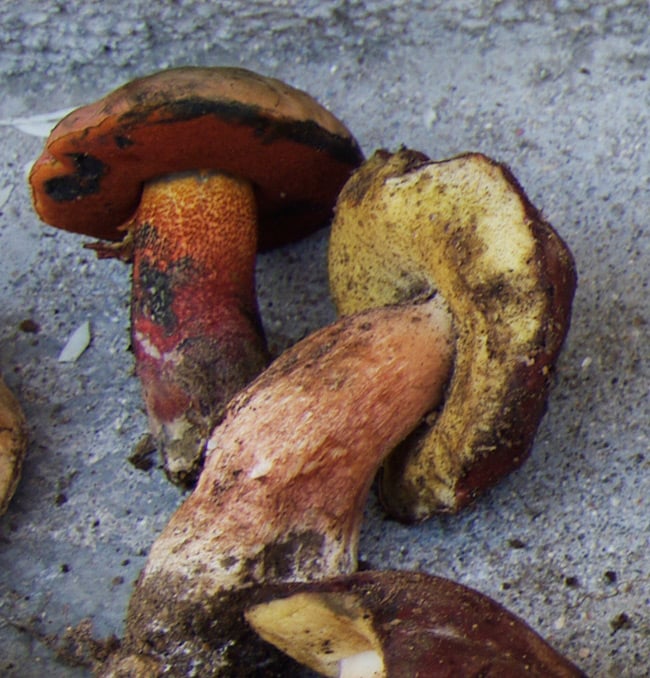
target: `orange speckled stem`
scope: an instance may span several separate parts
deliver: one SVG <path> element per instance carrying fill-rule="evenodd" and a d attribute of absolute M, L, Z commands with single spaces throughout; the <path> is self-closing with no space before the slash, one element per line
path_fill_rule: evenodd
<path fill-rule="evenodd" d="M 255 199 L 249 183 L 221 173 L 205 171 L 168 176 L 146 184 L 140 205 L 129 227 L 133 236 L 132 336 L 137 372 L 141 382 L 151 429 L 163 458 L 166 473 L 174 483 L 192 485 L 199 471 L 207 437 L 222 416 L 223 407 L 233 395 L 253 378 L 268 362 L 267 350 L 256 303 L 254 273 L 257 244 L 257 224 Z"/>

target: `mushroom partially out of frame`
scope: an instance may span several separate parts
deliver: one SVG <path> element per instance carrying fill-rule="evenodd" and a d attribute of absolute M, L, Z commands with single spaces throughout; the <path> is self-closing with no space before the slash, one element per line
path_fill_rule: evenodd
<path fill-rule="evenodd" d="M 578 668 L 557 652 L 523 621 L 495 601 L 473 589 L 440 577 L 407 571 L 366 571 L 324 581 L 269 587 L 259 598 L 266 598 L 245 612 L 246 619 L 262 637 L 319 674 L 333 678 L 452 678 L 476 676 L 483 678 L 577 678 L 584 675 Z"/>
<path fill-rule="evenodd" d="M 182 504 L 154 544 L 128 606 L 126 637 L 120 650 L 104 668 L 104 676 L 154 676 L 163 667 L 169 676 L 287 676 L 278 655 L 274 657 L 242 617 L 260 583 L 306 581 L 356 571 L 359 529 L 370 485 L 384 457 L 440 399 L 450 366 L 452 349 L 450 316 L 437 297 L 426 302 L 373 310 L 346 318 L 307 337 L 286 352 L 229 403 L 225 418 L 208 442 L 205 465 L 194 492 Z"/>
<path fill-rule="evenodd" d="M 98 101 L 72 112 L 55 127 L 30 174 L 35 210 L 47 224 L 120 244 L 95 246 L 100 256 L 116 256 L 133 261 L 132 342 L 152 432 L 161 451 L 168 476 L 175 482 L 190 486 L 197 476 L 207 437 L 222 415 L 225 403 L 267 364 L 268 356 L 255 296 L 254 270 L 257 247 L 264 249 L 297 239 L 328 223 L 340 187 L 363 158 L 358 146 L 344 125 L 308 95 L 281 82 L 240 69 L 187 67 L 165 71 L 132 81 Z"/>
<path fill-rule="evenodd" d="M 15 491 L 18 483 L 27 447 L 27 424 L 21 407 L 16 398 L 6 385 L 4 381 L 0 376 L 0 515 L 4 514 Z"/>
<path fill-rule="evenodd" d="M 424 519 L 436 511 L 455 511 L 525 460 L 544 412 L 555 363 L 568 330 L 576 277 L 572 255 L 563 241 L 530 202 L 509 169 L 480 154 L 468 154 L 436 163 L 420 153 L 404 149 L 394 154 L 379 150 L 347 182 L 337 203 L 330 242 L 329 267 L 332 294 L 340 314 L 355 313 L 368 308 L 401 303 L 440 294 L 450 307 L 456 339 L 454 363 L 442 406 L 425 417 L 415 431 L 390 455 L 383 467 L 380 490 L 382 500 L 390 515 L 406 522 Z"/>
<path fill-rule="evenodd" d="M 353 212 L 377 188 L 374 175 L 384 166 L 392 169 L 378 185 L 398 189 L 389 182 L 394 176 L 405 180 L 421 166 L 435 168 L 420 155 L 403 151 L 394 158 L 380 152 L 347 183 L 337 209 L 338 229 L 344 212 L 355 215 L 361 230 L 365 219 L 381 221 L 384 209 L 394 230 L 411 228 L 410 237 L 397 238 L 394 250 L 383 240 L 377 271 L 389 273 L 381 280 L 388 291 L 402 283 L 404 294 L 379 295 L 372 305 L 308 337 L 285 353 L 229 403 L 224 419 L 208 441 L 205 465 L 193 494 L 181 505 L 155 543 L 129 603 L 125 640 L 104 668 L 104 676 L 139 676 L 164 675 L 286 676 L 292 674 L 246 624 L 244 613 L 270 584 L 319 580 L 356 571 L 359 529 L 368 488 L 387 455 L 424 420 L 433 418 L 444 398 L 445 408 L 462 364 L 457 353 L 468 349 L 453 308 L 425 277 L 414 275 L 410 251 L 430 251 L 434 260 L 449 255 L 461 269 L 457 277 L 479 281 L 485 270 L 495 272 L 500 256 L 515 269 L 500 279 L 502 290 L 527 297 L 541 315 L 526 311 L 517 325 L 512 307 L 493 309 L 489 328 L 474 319 L 477 360 L 482 361 L 484 346 L 509 352 L 508 336 L 522 352 L 514 360 L 523 369 L 542 363 L 522 384 L 507 383 L 524 398 L 532 397 L 525 388 L 545 390 L 552 360 L 565 333 L 574 281 L 569 254 L 560 255 L 559 238 L 540 219 L 506 170 L 480 156 L 468 156 L 445 164 L 449 195 L 457 204 L 432 205 L 426 191 L 428 177 L 421 179 L 421 191 L 408 192 L 398 205 L 375 201 L 371 210 Z M 503 221 L 506 238 L 491 258 L 477 253 L 489 247 L 479 239 L 484 221 Z M 445 245 L 445 254 L 435 253 L 440 237 L 426 228 L 436 210 L 450 210 L 442 228 L 459 248 L 470 247 L 464 255 Z M 369 262 L 356 260 L 358 252 L 351 249 L 345 266 L 362 270 L 373 262 L 373 230 L 368 231 Z M 364 303 L 379 283 L 369 276 L 365 287 L 352 276 L 349 294 L 361 293 Z M 542 262 L 530 229 L 549 242 L 542 250 L 549 262 Z M 538 343 L 519 343 L 520 335 L 531 324 Z M 454 178 L 465 168 L 465 191 L 452 190 Z M 413 219 L 424 201 L 428 206 L 427 219 Z M 467 649 L 462 644 L 449 650 L 454 661 Z M 476 239 L 461 237 L 470 223 L 476 231 Z M 549 296 L 565 306 L 562 311 L 549 308 Z M 541 302 L 537 298 L 541 278 L 548 289 Z M 504 433 L 500 420 L 482 419 Z M 518 634 L 510 650 L 519 658 Z M 485 304 L 490 307 L 490 287 L 485 287 Z M 467 418 L 480 414 L 469 408 Z M 532 275 L 530 283 L 518 278 Z"/>

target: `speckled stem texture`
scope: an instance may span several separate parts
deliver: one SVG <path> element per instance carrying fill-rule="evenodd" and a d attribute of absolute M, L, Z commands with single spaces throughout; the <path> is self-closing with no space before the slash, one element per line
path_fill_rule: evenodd
<path fill-rule="evenodd" d="M 207 438 L 222 416 L 227 401 L 258 374 L 268 362 L 265 339 L 258 314 L 254 286 L 254 270 L 257 241 L 254 197 L 247 183 L 217 173 L 192 173 L 166 178 L 148 185 L 131 228 L 134 242 L 132 304 L 132 333 L 137 373 L 141 381 L 151 429 L 162 455 L 166 472 L 172 481 L 184 485 L 192 485 L 199 473 Z"/>
<path fill-rule="evenodd" d="M 382 458 L 439 402 L 450 365 L 452 346 L 449 314 L 435 299 L 426 303 L 373 311 L 345 319 L 313 335 L 285 353 L 249 387 L 230 403 L 225 420 L 209 441 L 205 467 L 195 491 L 177 511 L 153 547 L 130 604 L 123 656 L 146 655 L 166 666 L 171 675 L 186 676 L 194 669 L 202 675 L 287 675 L 267 672 L 268 651 L 244 623 L 241 610 L 253 597 L 256 584 L 284 581 L 307 581 L 356 570 L 358 534 L 366 495 Z M 114 667 L 125 666 L 116 660 L 106 675 L 120 675 Z"/>

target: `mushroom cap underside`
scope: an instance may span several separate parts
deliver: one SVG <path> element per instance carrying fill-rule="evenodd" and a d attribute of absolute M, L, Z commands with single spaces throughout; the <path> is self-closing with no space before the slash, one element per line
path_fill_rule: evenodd
<path fill-rule="evenodd" d="M 55 127 L 30 174 L 35 209 L 46 224 L 112 241 L 123 238 L 121 227 L 136 210 L 144 182 L 166 175 L 193 170 L 217 170 L 249 180 L 257 196 L 261 247 L 275 246 L 310 233 L 329 221 L 336 196 L 354 168 L 363 160 L 361 150 L 345 126 L 305 92 L 243 69 L 188 67 L 165 71 L 134 80 L 97 101 L 70 113 Z"/>
<path fill-rule="evenodd" d="M 519 184 L 506 167 L 480 154 L 467 154 L 435 163 L 422 154 L 404 149 L 396 154 L 379 151 L 352 176 L 339 195 L 330 242 L 329 264 L 331 289 L 339 313 L 345 314 L 438 293 L 449 303 L 457 335 L 456 358 L 442 408 L 425 419 L 417 430 L 388 458 L 382 473 L 382 502 L 393 516 L 408 522 L 425 518 L 437 510 L 456 511 L 526 458 L 543 413 L 555 363 L 568 330 L 576 277 L 574 263 L 568 247 L 528 200 Z"/>

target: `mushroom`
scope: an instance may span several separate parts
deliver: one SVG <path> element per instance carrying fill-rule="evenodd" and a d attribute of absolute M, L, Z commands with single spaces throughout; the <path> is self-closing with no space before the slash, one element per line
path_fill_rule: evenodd
<path fill-rule="evenodd" d="M 441 408 L 425 417 L 415 431 L 392 453 L 382 468 L 380 495 L 389 515 L 407 522 L 425 519 L 435 511 L 457 511 L 498 479 L 520 465 L 528 455 L 546 404 L 554 366 L 568 329 L 576 278 L 574 263 L 568 247 L 527 198 L 508 168 L 480 154 L 468 154 L 435 163 L 421 153 L 404 149 L 394 154 L 379 150 L 350 178 L 339 196 L 330 240 L 329 269 L 332 295 L 340 315 L 427 297 L 437 291 L 449 305 L 456 337 L 454 365 Z"/>
<path fill-rule="evenodd" d="M 282 663 L 247 625 L 242 612 L 250 604 L 258 585 L 267 582 L 309 581 L 356 570 L 359 532 L 365 501 L 375 473 L 385 456 L 440 399 L 451 362 L 450 315 L 436 296 L 424 302 L 374 310 L 348 317 L 307 337 L 283 354 L 229 403 L 225 417 L 208 442 L 204 468 L 194 491 L 177 510 L 153 546 L 129 603 L 125 638 L 120 649 L 103 669 L 103 676 L 151 676 L 165 666 L 165 675 L 238 676 L 287 675 Z"/>
<path fill-rule="evenodd" d="M 19 481 L 23 460 L 25 456 L 27 447 L 27 425 L 20 404 L 0 376 L 0 515 L 5 513 Z"/>
<path fill-rule="evenodd" d="M 257 598 L 261 600 L 245 612 L 246 619 L 264 639 L 276 646 L 302 664 L 325 676 L 344 678 L 396 678 L 400 676 L 420 676 L 428 678 L 481 677 L 577 678 L 585 674 L 555 650 L 522 620 L 495 601 L 473 589 L 440 577 L 408 571 L 366 571 L 318 582 L 270 586 Z"/>
<path fill-rule="evenodd" d="M 185 67 L 161 72 L 129 82 L 100 100 L 70 113 L 54 128 L 30 174 L 35 209 L 46 224 L 118 243 L 94 245 L 100 255 L 133 260 L 132 343 L 151 428 L 163 457 L 166 473 L 174 482 L 191 486 L 198 472 L 207 437 L 222 415 L 225 402 L 267 364 L 268 354 L 255 297 L 254 268 L 257 248 L 277 246 L 308 234 L 328 222 L 339 189 L 362 158 L 358 145 L 343 124 L 306 94 L 279 81 L 236 68 Z"/>
<path fill-rule="evenodd" d="M 434 420 L 442 400 L 446 409 L 463 364 L 457 352 L 469 350 L 460 334 L 466 331 L 455 306 L 422 277 L 404 252 L 431 252 L 434 259 L 441 236 L 426 226 L 432 213 L 450 210 L 442 228 L 456 234 L 455 245 L 470 247 L 466 255 L 443 248 L 461 269 L 457 277 L 485 284 L 486 257 L 483 224 L 498 218 L 511 238 L 501 244 L 489 270 L 493 273 L 501 256 L 532 282 L 501 276 L 502 289 L 526 296 L 538 315 L 521 305 L 520 328 L 510 306 L 496 308 L 486 337 L 480 341 L 480 315 L 476 312 L 474 338 L 481 362 L 483 344 L 509 352 L 508 336 L 522 353 L 514 361 L 531 373 L 523 387 L 545 389 L 550 361 L 538 344 L 519 342 L 527 327 L 536 323 L 535 336 L 549 346 L 565 333 L 564 315 L 548 308 L 548 295 L 569 307 L 573 276 L 547 275 L 530 236 L 531 229 L 553 243 L 560 240 L 538 217 L 506 170 L 481 156 L 466 156 L 440 165 L 425 162 L 423 155 L 405 151 L 394 157 L 380 152 L 347 183 L 337 206 L 338 230 L 344 212 L 371 225 L 366 235 L 382 242 L 381 256 L 373 250 L 372 241 L 341 258 L 341 267 L 362 271 L 372 263 L 380 278 L 350 276 L 350 295 L 374 299 L 375 288 L 403 292 L 380 296 L 364 310 L 341 317 L 338 322 L 307 337 L 286 352 L 232 399 L 207 445 L 205 464 L 195 489 L 175 513 L 154 544 L 130 600 L 124 641 L 103 669 L 103 676 L 199 675 L 204 676 L 292 675 L 279 654 L 273 655 L 245 621 L 244 615 L 269 586 L 352 574 L 356 570 L 359 532 L 365 500 L 376 472 L 393 449 L 424 420 Z M 428 200 L 426 172 L 421 178 L 421 191 L 406 191 L 404 199 L 376 202 L 363 213 L 357 208 L 384 186 L 395 196 L 400 181 L 408 182 L 418 168 L 441 174 L 456 205 L 442 201 L 437 207 Z M 410 228 L 412 246 L 397 240 L 393 251 L 373 222 L 390 221 L 387 231 Z M 384 167 L 394 170 L 375 186 L 373 173 Z M 544 379 L 539 378 L 528 362 L 545 364 Z M 542 277 L 548 289 L 543 302 L 536 299 Z M 462 237 L 462 228 L 472 226 L 476 238 Z M 559 245 L 550 244 L 543 250 L 550 259 Z M 465 177 L 461 193 L 451 180 Z M 459 288 L 468 307 L 473 296 Z M 332 251 L 335 260 L 343 251 L 339 243 Z M 485 303 L 490 307 L 489 287 L 484 290 Z M 353 652 L 379 651 L 376 645 Z M 513 654 L 522 657 L 513 638 Z M 469 409 L 467 417 L 483 413 Z M 498 429 L 501 422 L 486 419 Z"/>

